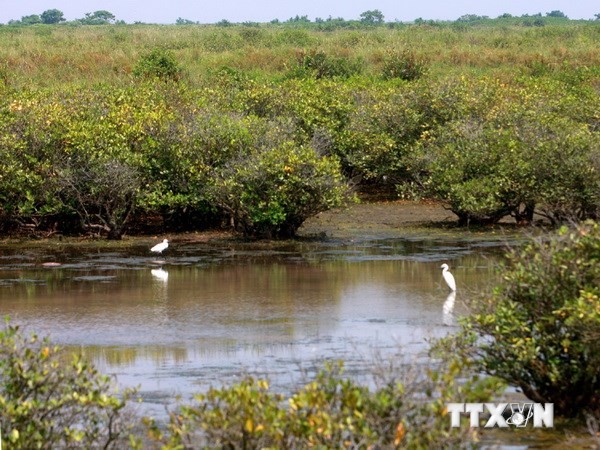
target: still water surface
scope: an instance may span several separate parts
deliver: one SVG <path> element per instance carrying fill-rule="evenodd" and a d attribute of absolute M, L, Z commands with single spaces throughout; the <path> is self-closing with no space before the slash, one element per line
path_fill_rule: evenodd
<path fill-rule="evenodd" d="M 226 242 L 196 243 L 175 241 L 159 259 L 148 251 L 151 242 L 140 241 L 118 247 L 56 243 L 51 245 L 19 247 L 0 246 L 0 314 L 10 316 L 13 322 L 67 347 L 81 349 L 103 372 L 115 374 L 120 385 L 141 387 L 143 412 L 160 416 L 177 394 L 189 399 L 193 392 L 236 380 L 246 373 L 268 377 L 275 386 L 286 391 L 327 359 L 343 359 L 350 374 L 368 373 L 375 355 L 382 358 L 399 352 L 417 360 L 426 358 L 427 339 L 453 331 L 464 300 L 497 282 L 494 270 L 506 240 L 480 238 L 431 238 L 425 237 L 337 240 L 262 243 Z M 448 261 L 459 285 L 456 298 L 448 294 L 439 265 Z"/>

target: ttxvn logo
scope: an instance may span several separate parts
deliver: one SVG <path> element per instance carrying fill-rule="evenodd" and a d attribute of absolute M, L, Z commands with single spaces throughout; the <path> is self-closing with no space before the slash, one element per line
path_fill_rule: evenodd
<path fill-rule="evenodd" d="M 490 428 L 496 426 L 504 428 L 511 426 L 520 427 L 518 428 L 526 427 L 530 420 L 535 428 L 548 427 L 553 427 L 553 403 L 502 403 L 498 404 L 488 403 L 448 403 L 447 409 L 451 416 L 451 427 L 460 427 L 460 417 L 462 413 L 469 414 L 471 427 L 480 427 L 480 422 L 479 415 L 485 411 L 491 415 L 483 427 Z"/>

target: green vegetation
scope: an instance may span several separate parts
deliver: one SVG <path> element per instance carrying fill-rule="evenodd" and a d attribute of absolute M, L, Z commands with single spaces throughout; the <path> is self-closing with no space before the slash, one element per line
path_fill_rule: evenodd
<path fill-rule="evenodd" d="M 16 327 L 7 322 L 0 334 L 0 405 L 3 419 L 1 432 L 3 444 L 15 449 L 54 448 L 121 448 L 128 440 L 131 424 L 126 420 L 125 407 L 134 392 L 128 390 L 117 395 L 110 378 L 101 374 L 80 356 L 66 354 L 58 347 L 53 345 L 46 339 L 41 339 L 34 335 L 27 337 Z"/>
<path fill-rule="evenodd" d="M 0 170 L 0 228 L 7 231 L 26 224 L 42 230 L 60 223 L 59 232 L 100 232 L 114 239 L 124 235 L 130 223 L 152 215 L 196 229 L 208 223 L 228 223 L 251 236 L 291 236 L 307 217 L 352 198 L 349 186 L 393 184 L 401 196 L 433 198 L 445 202 L 463 224 L 493 223 L 510 214 L 520 223 L 542 217 L 556 224 L 600 217 L 600 113 L 598 103 L 600 53 L 595 45 L 600 27 L 596 21 L 571 21 L 554 13 L 540 18 L 555 21 L 542 27 L 527 28 L 510 17 L 495 19 L 464 17 L 452 23 L 384 26 L 377 10 L 365 12 L 357 27 L 323 30 L 303 18 L 280 24 L 144 26 L 139 25 L 0 27 L 0 103 L 0 153 L 5 163 Z M 108 11 L 96 11 L 88 20 L 114 20 Z"/>
<path fill-rule="evenodd" d="M 509 384 L 520 387 L 525 395 L 534 402 L 555 404 L 555 414 L 567 417 L 580 417 L 587 413 L 597 417 L 600 413 L 600 356 L 597 343 L 600 336 L 600 226 L 595 223 L 587 223 L 575 228 L 562 228 L 550 239 L 538 238 L 523 248 L 511 251 L 504 271 L 504 282 L 487 300 L 473 305 L 473 314 L 464 322 L 462 334 L 457 338 L 449 338 L 453 351 L 462 348 L 466 358 L 472 360 L 485 373 L 502 378 Z"/>
<path fill-rule="evenodd" d="M 481 80 L 453 85 L 453 96 L 460 92 L 460 100 L 453 104 L 454 109 L 414 147 L 415 151 L 409 158 L 415 170 L 425 174 L 416 176 L 430 195 L 446 200 L 462 223 L 477 222 L 494 222 L 511 213 L 518 221 L 532 221 L 534 212 L 556 224 L 599 217 L 600 209 L 600 144 L 598 132 L 594 130 L 596 121 L 593 100 L 597 93 L 554 81 L 537 79 L 522 81 L 519 87 L 511 87 L 501 83 Z"/>
<path fill-rule="evenodd" d="M 251 237 L 291 237 L 308 217 L 353 200 L 353 185 L 392 183 L 400 196 L 435 198 L 447 204 L 462 224 L 494 223 L 509 215 L 524 223 L 541 216 L 556 225 L 600 218 L 600 58 L 598 21 L 570 21 L 559 11 L 519 18 L 506 15 L 496 20 L 468 14 L 451 23 L 417 20 L 415 24 L 385 23 L 379 10 L 364 12 L 359 21 L 291 19 L 285 23 L 199 26 L 181 18 L 176 26 L 107 25 L 115 19 L 108 11 L 98 11 L 75 23 L 64 24 L 61 11 L 49 10 L 0 29 L 0 228 L 4 233 L 24 224 L 64 232 L 97 232 L 118 240 L 132 221 L 153 215 L 192 229 L 220 221 Z M 394 380 L 372 391 L 329 369 L 287 399 L 270 392 L 266 381 L 247 380 L 235 386 L 212 390 L 173 415 L 166 430 L 151 422 L 149 440 L 170 449 L 201 438 L 210 446 L 380 446 L 433 447 L 462 440 L 443 427 L 445 402 L 486 400 L 497 385 L 493 378 L 456 385 L 465 361 L 473 361 L 477 368 L 517 386 L 535 402 L 555 402 L 557 415 L 576 416 L 582 407 L 596 416 L 600 411 L 597 340 L 600 336 L 599 269 L 600 228 L 591 222 L 572 229 L 563 228 L 553 240 L 538 240 L 509 256 L 505 281 L 467 320 L 462 334 L 450 342 L 466 356 L 462 363 L 454 361 L 447 372 L 431 372 L 416 392 Z M 15 447 L 121 445 L 128 431 L 121 413 L 127 400 L 109 394 L 110 382 L 78 358 L 66 365 L 55 347 L 36 337 L 25 339 L 9 325 L 1 335 L 0 404 L 10 419 L 2 433 Z M 132 437 L 131 445 L 143 446 L 141 438 Z"/>
<path fill-rule="evenodd" d="M 86 25 L 101 25 L 113 23 L 115 20 L 115 16 L 111 12 L 104 10 L 100 10 L 92 13 L 86 13 L 85 18 L 79 20 L 80 23 Z"/>
<path fill-rule="evenodd" d="M 247 235 L 292 236 L 305 219 L 327 208 L 340 205 L 349 195 L 349 190 L 339 171 L 339 164 L 334 156 L 319 156 L 309 143 L 303 145 L 288 134 L 292 128 L 289 124 L 278 124 L 274 119 L 223 112 L 213 106 L 201 106 L 207 98 L 174 83 L 160 71 L 147 83 L 124 89 L 94 88 L 41 96 L 24 93 L 15 97 L 4 109 L 9 119 L 4 122 L 5 144 L 2 149 L 6 159 L 2 182 L 3 213 L 7 222 L 28 217 L 32 220 L 66 220 L 73 215 L 79 217 L 83 230 L 106 232 L 109 238 L 120 239 L 134 210 L 180 217 L 217 208 Z M 167 66 L 158 58 L 159 69 Z M 158 59 L 152 56 L 147 60 L 154 64 Z M 145 63 L 140 67 L 155 67 Z"/>
<path fill-rule="evenodd" d="M 155 49 L 150 52 L 142 56 L 133 70 L 133 75 L 137 77 L 157 78 L 165 80 L 178 80 L 182 71 L 177 62 L 172 52 L 161 49 Z"/>
<path fill-rule="evenodd" d="M 389 448 L 430 448 L 450 445 L 459 447 L 475 436 L 469 429 L 448 429 L 445 403 L 453 401 L 487 401 L 504 386 L 496 380 L 471 377 L 457 381 L 468 368 L 456 360 L 448 368 L 411 374 L 397 366 L 374 374 L 377 387 L 371 390 L 344 375 L 342 363 L 328 364 L 307 384 L 286 397 L 270 390 L 268 381 L 247 378 L 234 385 L 210 389 L 172 412 L 166 424 L 147 417 L 142 420 L 127 409 L 135 392 L 127 390 L 119 395 L 114 392 L 110 378 L 99 374 L 94 367 L 77 355 L 69 355 L 49 342 L 34 335 L 27 337 L 16 327 L 7 322 L 0 334 L 0 404 L 3 410 L 3 419 L 0 424 L 4 444 L 16 449 L 47 448 L 267 448 L 339 448 L 374 445 Z"/>
<path fill-rule="evenodd" d="M 319 156 L 311 147 L 298 147 L 291 141 L 274 148 L 266 148 L 232 161 L 219 172 L 211 187 L 213 202 L 227 213 L 233 226 L 244 234 L 270 238 L 275 237 L 293 237 L 296 231 L 306 219 L 320 212 L 342 204 L 349 193 L 339 169 L 337 159 Z"/>
<path fill-rule="evenodd" d="M 173 413 L 166 431 L 162 431 L 150 420 L 150 435 L 165 448 L 176 448 L 196 446 L 210 448 L 344 448 L 367 447 L 412 449 L 466 446 L 471 437 L 468 429 L 448 429 L 445 405 L 453 398 L 460 398 L 466 401 L 482 401 L 503 386 L 497 382 L 472 378 L 465 384 L 459 386 L 455 380 L 463 367 L 456 364 L 444 371 L 428 371 L 426 379 L 418 380 L 404 375 L 405 381 L 399 382 L 400 373 L 382 377 L 379 388 L 371 390 L 344 376 L 342 364 L 329 364 L 316 375 L 315 379 L 286 398 L 271 392 L 267 381 L 249 378 L 230 387 L 209 390 L 206 394 L 198 395 L 195 402 Z"/>
<path fill-rule="evenodd" d="M 64 17 L 63 12 L 57 9 L 50 9 L 43 12 L 40 16 L 42 23 L 47 24 L 55 24 L 66 21 Z"/>

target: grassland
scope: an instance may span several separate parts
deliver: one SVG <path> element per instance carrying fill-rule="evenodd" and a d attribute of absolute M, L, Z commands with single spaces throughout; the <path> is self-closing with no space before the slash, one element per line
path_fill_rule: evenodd
<path fill-rule="evenodd" d="M 430 76 L 437 78 L 462 74 L 489 75 L 505 79 L 542 70 L 557 70 L 568 68 L 597 67 L 600 63 L 600 23 L 574 21 L 539 27 L 528 27 L 499 23 L 495 26 L 455 26 L 406 25 L 392 28 L 378 27 L 346 30 L 320 31 L 309 28 L 266 25 L 221 27 L 213 25 L 137 25 L 0 27 L 0 56 L 2 76 L 13 87 L 55 87 L 67 84 L 89 84 L 103 83 L 123 85 L 130 82 L 132 69 L 142 55 L 155 48 L 171 50 L 193 83 L 200 83 L 213 73 L 224 67 L 247 72 L 258 78 L 273 79 L 285 76 L 301 51 L 318 48 L 327 54 L 358 61 L 364 77 L 378 77 L 387 53 L 408 49 L 430 63 Z"/>

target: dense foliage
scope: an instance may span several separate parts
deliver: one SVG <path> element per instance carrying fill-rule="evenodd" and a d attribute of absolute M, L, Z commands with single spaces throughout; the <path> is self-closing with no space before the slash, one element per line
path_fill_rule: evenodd
<path fill-rule="evenodd" d="M 111 378 L 100 374 L 93 366 L 77 355 L 69 355 L 49 342 L 47 338 L 41 339 L 34 335 L 27 337 L 15 326 L 8 323 L 0 333 L 0 406 L 2 410 L 1 433 L 4 445 L 17 449 L 86 448 L 122 448 L 128 440 L 131 427 L 124 409 L 133 392 L 127 390 L 119 395 L 114 391 Z"/>
<path fill-rule="evenodd" d="M 600 217 L 600 69 L 600 52 L 594 44 L 600 25 L 593 22 L 577 24 L 564 21 L 535 31 L 518 26 L 482 29 L 466 18 L 467 28 L 408 26 L 391 29 L 373 25 L 328 33 L 295 26 L 165 27 L 122 26 L 86 27 L 0 28 L 0 39 L 21 43 L 0 48 L 0 126 L 0 225 L 4 230 L 24 225 L 63 232 L 96 231 L 117 239 L 140 217 L 163 217 L 163 224 L 179 223 L 192 228 L 222 222 L 254 236 L 292 236 L 306 218 L 351 198 L 347 184 L 393 185 L 401 196 L 441 199 L 463 224 L 495 222 L 510 214 L 520 223 L 542 217 L 556 224 Z M 35 53 L 19 50 L 34 47 Z"/>
<path fill-rule="evenodd" d="M 600 213 L 600 143 L 593 104 L 596 93 L 553 81 L 525 80 L 517 87 L 495 82 L 479 82 L 458 85 L 456 89 L 472 100 L 457 105 L 465 111 L 436 127 L 419 144 L 414 154 L 415 166 L 425 174 L 421 180 L 427 192 L 446 200 L 462 222 L 477 221 L 496 221 L 509 214 L 520 220 L 532 221 L 534 211 L 555 223 L 598 218 Z"/>
<path fill-rule="evenodd" d="M 247 235 L 292 236 L 305 219 L 325 209 L 342 204 L 349 195 L 349 188 L 343 179 L 335 156 L 321 155 L 307 143 L 292 138 L 293 128 L 270 119 L 221 110 L 207 104 L 207 92 L 191 92 L 184 86 L 167 83 L 157 73 L 158 81 L 125 89 L 99 88 L 66 92 L 58 95 L 25 92 L 14 96 L 4 107 L 5 117 L 3 135 L 6 144 L 1 149 L 6 157 L 1 179 L 4 220 L 63 220 L 70 214 L 77 214 L 85 230 L 101 230 L 113 238 L 121 237 L 135 209 L 165 215 L 193 211 L 208 212 L 217 208 Z"/>
<path fill-rule="evenodd" d="M 319 156 L 313 148 L 296 146 L 292 141 L 275 148 L 267 148 L 233 161 L 220 171 L 211 187 L 213 202 L 228 214 L 234 227 L 245 234 L 250 234 L 265 237 L 292 237 L 305 219 L 325 210 L 343 204 L 348 191 L 339 169 L 339 164 L 335 158 Z"/>
<path fill-rule="evenodd" d="M 575 228 L 564 227 L 551 239 L 538 238 L 523 248 L 512 250 L 504 270 L 504 282 L 487 301 L 473 305 L 474 313 L 466 322 L 461 338 L 463 343 L 471 340 L 472 346 L 453 345 L 453 349 L 462 348 L 467 350 L 467 355 L 475 360 L 486 373 L 502 378 L 512 385 L 520 387 L 525 395 L 533 401 L 541 403 L 554 403 L 555 415 L 570 417 L 580 416 L 587 412 L 597 416 L 600 412 L 600 353 L 597 348 L 600 334 L 600 225 L 590 222 Z"/>
<path fill-rule="evenodd" d="M 447 425 L 446 403 L 458 398 L 462 401 L 483 401 L 498 391 L 503 385 L 491 379 L 470 378 L 463 385 L 455 382 L 464 367 L 459 364 L 453 364 L 445 370 L 429 370 L 426 374 L 410 375 L 400 370 L 378 376 L 377 389 L 370 389 L 345 376 L 342 364 L 328 364 L 310 382 L 287 397 L 270 391 L 269 381 L 250 378 L 228 387 L 210 389 L 207 393 L 196 396 L 194 403 L 186 405 L 171 414 L 169 425 L 165 431 L 149 420 L 149 436 L 163 448 L 275 448 L 284 449 L 307 448 L 406 448 L 411 449 L 449 447 L 467 448 L 475 434 L 467 428 L 450 429 Z"/>
<path fill-rule="evenodd" d="M 64 21 L 60 10 L 22 18 L 30 27 L 0 26 L 0 230 L 23 225 L 64 232 L 93 231 L 118 239 L 141 214 L 198 227 L 214 217 L 250 236 L 291 237 L 306 218 L 352 199 L 350 185 L 363 182 L 393 184 L 400 195 L 442 200 L 464 224 L 494 222 L 510 214 L 521 223 L 541 216 L 556 224 L 600 218 L 600 55 L 597 22 L 568 22 L 558 11 L 529 18 L 503 17 L 500 22 L 469 14 L 450 24 L 425 21 L 383 27 L 381 13 L 367 10 L 358 22 L 330 19 L 309 24 L 301 16 L 287 24 L 195 26 L 182 18 L 175 27 L 47 25 Z M 556 413 L 574 417 L 583 407 L 598 415 L 600 409 L 597 341 L 600 336 L 599 267 L 600 230 L 597 224 L 587 224 L 575 229 L 563 229 L 553 241 L 537 241 L 510 256 L 504 283 L 470 319 L 456 349 L 481 337 L 479 345 L 464 348 L 484 370 L 520 387 L 534 401 L 556 403 Z M 267 381 L 246 380 L 236 386 L 213 389 L 173 415 L 167 430 L 151 425 L 149 440 L 172 449 L 198 439 L 212 446 L 336 447 L 398 445 L 420 448 L 459 443 L 459 437 L 448 432 L 444 408 L 447 401 L 482 401 L 490 391 L 455 385 L 458 369 L 452 366 L 446 373 L 431 373 L 410 396 L 396 379 L 372 391 L 330 370 L 286 399 L 270 392 Z M 125 400 L 109 394 L 110 381 L 78 357 L 66 365 L 57 349 L 38 337 L 24 338 L 9 325 L 0 335 L 0 403 L 10 422 L 2 421 L 2 434 L 15 448 L 120 446 L 126 429 L 121 422 Z M 111 13 L 99 11 L 85 18 L 91 25 L 114 21 Z"/>

